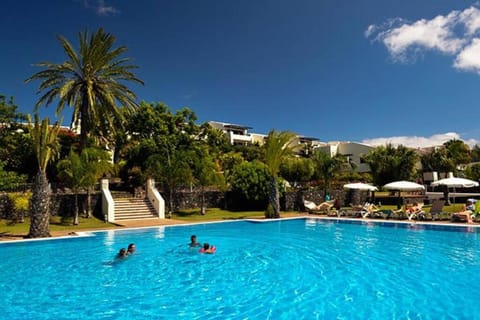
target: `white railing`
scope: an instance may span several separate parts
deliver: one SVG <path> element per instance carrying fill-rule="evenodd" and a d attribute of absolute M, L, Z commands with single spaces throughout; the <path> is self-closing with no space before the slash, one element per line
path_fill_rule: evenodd
<path fill-rule="evenodd" d="M 165 202 L 164 200 L 158 191 L 155 186 L 155 183 L 153 179 L 148 179 L 147 182 L 147 197 L 154 207 L 157 214 L 160 219 L 165 219 Z"/>
<path fill-rule="evenodd" d="M 101 182 L 102 204 L 102 212 L 104 215 L 106 221 L 109 222 L 114 222 L 115 220 L 115 211 L 114 206 L 115 206 L 113 198 L 109 190 L 109 183 L 108 179 L 102 179 Z"/>

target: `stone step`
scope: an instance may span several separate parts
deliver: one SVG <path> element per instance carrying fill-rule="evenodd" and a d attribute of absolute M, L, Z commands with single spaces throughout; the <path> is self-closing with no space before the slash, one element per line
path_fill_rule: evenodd
<path fill-rule="evenodd" d="M 148 199 L 138 198 L 114 198 L 115 208 L 115 220 L 124 220 L 153 219 L 158 218 L 155 212 L 154 206 L 150 202 Z"/>

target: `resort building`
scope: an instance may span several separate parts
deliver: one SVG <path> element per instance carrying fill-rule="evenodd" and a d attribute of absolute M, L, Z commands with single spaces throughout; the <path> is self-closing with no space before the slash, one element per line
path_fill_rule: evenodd
<path fill-rule="evenodd" d="M 374 147 L 365 144 L 353 142 L 328 142 L 323 145 L 316 148 L 321 150 L 333 157 L 338 154 L 346 156 L 349 162 L 355 164 L 356 168 L 355 171 L 360 173 L 365 172 L 369 172 L 370 168 L 368 164 L 362 161 L 362 155 L 368 154 Z"/>
<path fill-rule="evenodd" d="M 236 124 L 226 123 L 214 121 L 207 122 L 214 128 L 220 130 L 226 134 L 229 140 L 232 145 L 246 145 L 258 143 L 262 145 L 265 135 L 251 134 L 248 131 L 251 127 Z"/>
<path fill-rule="evenodd" d="M 317 138 L 301 136 L 297 136 L 298 144 L 302 144 L 306 146 L 300 152 L 308 153 L 318 149 L 322 150 L 332 156 L 339 154 L 346 156 L 348 160 L 356 166 L 355 172 L 369 172 L 370 168 L 368 164 L 364 163 L 361 158 L 364 155 L 375 148 L 365 144 L 350 142 L 322 142 Z M 250 133 L 249 131 L 252 127 L 235 124 L 213 121 L 209 121 L 209 124 L 213 127 L 224 132 L 228 136 L 229 140 L 232 145 L 245 145 L 254 144 L 263 145 L 267 136 L 264 134 Z"/>

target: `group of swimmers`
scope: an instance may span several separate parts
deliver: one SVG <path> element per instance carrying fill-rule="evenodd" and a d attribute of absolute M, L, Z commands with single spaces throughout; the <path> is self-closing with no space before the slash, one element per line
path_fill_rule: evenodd
<path fill-rule="evenodd" d="M 127 257 L 135 252 L 136 248 L 135 244 L 134 243 L 130 243 L 127 248 L 121 248 L 117 256 L 118 259 L 122 259 Z"/>
<path fill-rule="evenodd" d="M 190 238 L 191 241 L 189 245 L 190 249 L 193 249 L 197 247 L 200 247 L 199 252 L 204 253 L 211 254 L 215 252 L 216 251 L 216 247 L 208 243 L 204 243 L 203 246 L 201 243 L 197 242 L 197 238 L 196 235 L 192 235 Z"/>

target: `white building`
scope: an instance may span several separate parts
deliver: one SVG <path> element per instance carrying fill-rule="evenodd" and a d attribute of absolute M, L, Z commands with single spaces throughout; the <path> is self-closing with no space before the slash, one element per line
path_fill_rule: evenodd
<path fill-rule="evenodd" d="M 368 154 L 374 147 L 365 144 L 353 142 L 329 142 L 324 145 L 316 148 L 323 151 L 333 157 L 338 154 L 346 156 L 349 162 L 353 163 L 356 167 L 355 171 L 360 173 L 365 172 L 369 172 L 370 168 L 368 164 L 362 161 L 362 156 Z"/>

